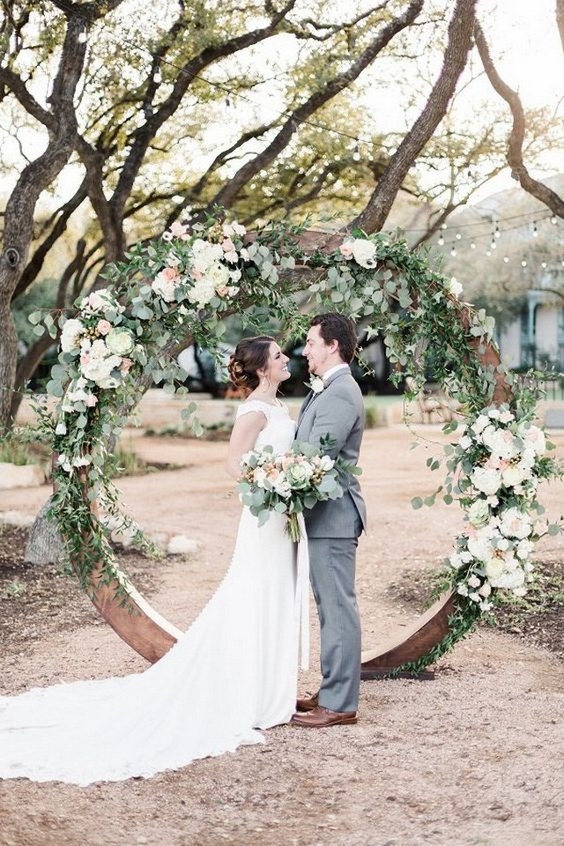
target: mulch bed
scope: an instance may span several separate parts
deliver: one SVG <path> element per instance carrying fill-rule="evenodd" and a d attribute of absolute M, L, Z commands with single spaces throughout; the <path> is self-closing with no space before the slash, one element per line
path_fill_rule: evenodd
<path fill-rule="evenodd" d="M 69 630 L 86 624 L 101 623 L 102 619 L 88 598 L 75 581 L 54 565 L 41 566 L 25 563 L 24 555 L 29 529 L 13 526 L 0 526 L 0 641 L 6 651 L 16 652 L 22 647 L 53 632 Z M 118 558 L 123 567 L 132 577 L 137 588 L 143 591 L 151 591 L 155 582 L 154 562 L 135 551 L 119 551 Z"/>

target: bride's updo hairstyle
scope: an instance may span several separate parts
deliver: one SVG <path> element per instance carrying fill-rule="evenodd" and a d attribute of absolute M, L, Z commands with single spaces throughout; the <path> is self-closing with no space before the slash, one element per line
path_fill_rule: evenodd
<path fill-rule="evenodd" d="M 274 340 L 271 336 L 258 336 L 242 339 L 237 345 L 235 351 L 231 356 L 228 368 L 229 377 L 234 387 L 241 390 L 247 394 L 251 392 L 259 385 L 260 379 L 258 371 L 267 368 L 269 357 L 270 347 Z"/>

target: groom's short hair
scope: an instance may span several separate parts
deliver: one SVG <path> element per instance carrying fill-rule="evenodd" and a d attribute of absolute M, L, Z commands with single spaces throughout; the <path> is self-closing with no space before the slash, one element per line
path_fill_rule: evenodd
<path fill-rule="evenodd" d="M 321 338 L 327 344 L 334 340 L 338 341 L 340 355 L 343 361 L 350 364 L 353 359 L 357 344 L 357 340 L 355 326 L 351 319 L 343 315 L 336 313 L 326 313 L 317 315 L 310 321 L 310 326 L 318 326 Z"/>

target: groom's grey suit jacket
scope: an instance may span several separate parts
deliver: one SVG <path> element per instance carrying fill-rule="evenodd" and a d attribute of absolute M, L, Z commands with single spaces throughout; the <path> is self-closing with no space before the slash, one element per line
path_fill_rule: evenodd
<path fill-rule="evenodd" d="M 328 452 L 332 458 L 341 457 L 345 462 L 357 464 L 364 425 L 364 405 L 360 388 L 352 376 L 349 368 L 342 368 L 329 377 L 323 391 L 317 394 L 311 392 L 304 401 L 299 415 L 295 440 L 318 444 L 327 434 L 335 442 Z M 366 510 L 357 475 L 345 474 L 340 479 L 345 491 L 342 498 L 319 503 L 311 509 L 305 509 L 304 516 L 309 537 L 331 537 L 335 538 L 358 537 L 366 525 Z"/>

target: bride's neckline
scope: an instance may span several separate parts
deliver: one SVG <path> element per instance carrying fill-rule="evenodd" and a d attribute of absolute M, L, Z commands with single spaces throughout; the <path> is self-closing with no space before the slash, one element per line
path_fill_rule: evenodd
<path fill-rule="evenodd" d="M 263 399 L 252 395 L 246 398 L 245 402 L 257 402 L 271 406 L 277 408 L 283 407 L 283 403 L 277 398 L 273 398 L 272 400 L 268 399 Z"/>

